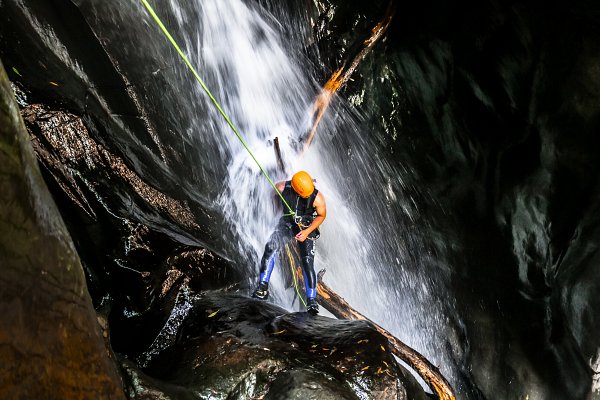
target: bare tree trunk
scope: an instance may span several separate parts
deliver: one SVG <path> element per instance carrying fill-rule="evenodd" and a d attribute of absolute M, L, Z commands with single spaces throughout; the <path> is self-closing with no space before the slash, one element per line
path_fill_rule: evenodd
<path fill-rule="evenodd" d="M 321 92 L 314 101 L 313 108 L 313 125 L 304 142 L 304 146 L 302 152 L 302 156 L 307 151 L 313 140 L 318 126 L 334 95 L 349 79 L 360 63 L 384 34 L 390 25 L 395 11 L 395 4 L 393 0 L 389 4 L 385 14 L 381 21 L 374 27 L 372 28 L 370 37 L 363 41 L 364 46 L 360 52 L 355 56 L 349 64 L 347 62 L 333 74 L 324 86 Z"/>
<path fill-rule="evenodd" d="M 335 293 L 331 288 L 324 284 L 322 278 L 326 270 L 321 270 L 318 275 L 318 281 L 317 290 L 319 295 L 317 298 L 320 304 L 338 318 L 342 319 L 365 320 L 372 324 L 381 334 L 387 338 L 392 348 L 394 354 L 414 369 L 427 383 L 433 391 L 435 391 L 441 400 L 455 400 L 454 392 L 450 385 L 440 372 L 438 368 L 433 365 L 424 357 L 416 351 L 405 344 L 386 330 L 357 311 L 343 298 Z"/>
<path fill-rule="evenodd" d="M 283 172 L 287 174 L 283 161 L 281 153 L 279 141 L 278 137 L 275 137 L 274 142 L 274 146 L 276 159 L 278 168 Z"/>

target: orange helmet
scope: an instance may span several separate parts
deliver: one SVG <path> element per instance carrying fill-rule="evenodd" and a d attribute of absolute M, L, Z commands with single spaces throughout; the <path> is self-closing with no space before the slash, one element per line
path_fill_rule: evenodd
<path fill-rule="evenodd" d="M 299 195 L 304 198 L 308 197 L 312 194 L 314 190 L 314 186 L 313 181 L 311 177 L 307 172 L 303 171 L 299 171 L 292 176 L 291 185 L 294 191 Z"/>

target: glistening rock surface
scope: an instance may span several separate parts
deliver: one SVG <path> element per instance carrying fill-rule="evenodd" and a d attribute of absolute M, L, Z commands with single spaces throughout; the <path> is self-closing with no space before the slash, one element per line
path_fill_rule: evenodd
<path fill-rule="evenodd" d="M 314 317 L 305 312 L 291 313 L 273 305 L 236 294 L 213 292 L 203 292 L 198 294 L 188 293 L 187 314 L 177 327 L 177 336 L 162 336 L 167 342 L 164 350 L 155 354 L 142 374 L 129 364 L 124 363 L 132 382 L 130 396 L 137 398 L 150 390 L 159 390 L 172 396 L 177 392 L 198 393 L 200 398 L 239 399 L 262 397 L 272 399 L 356 399 L 361 398 L 384 399 L 424 399 L 428 398 L 410 374 L 398 366 L 389 351 L 386 339 L 365 321 L 341 321 L 323 317 Z M 169 330 L 173 326 L 165 326 L 164 331 Z"/>
<path fill-rule="evenodd" d="M 42 178 L 10 85 L 3 67 L 0 62 L 0 263 L 2 271 L 0 277 L 0 396 L 7 399 L 125 399 L 114 361 L 104 343 L 88 291 L 81 265 L 68 232 Z"/>
<path fill-rule="evenodd" d="M 388 39 L 358 71 L 361 78 L 351 82 L 343 93 L 362 109 L 371 106 L 369 128 L 374 132 L 384 132 L 378 138 L 383 157 L 408 172 L 390 183 L 392 192 L 412 192 L 424 210 L 415 225 L 427 227 L 432 263 L 440 275 L 451 270 L 447 289 L 456 301 L 456 323 L 440 328 L 447 343 L 448 358 L 457 366 L 459 391 L 467 398 L 587 399 L 600 397 L 598 374 L 600 317 L 599 284 L 599 229 L 600 107 L 599 41 L 600 7 L 597 3 L 459 2 L 432 1 L 399 5 Z M 334 54 L 348 31 L 335 32 L 336 13 L 322 20 L 322 30 L 336 33 L 320 42 L 320 47 Z M 340 5 L 339 14 L 352 7 Z"/>

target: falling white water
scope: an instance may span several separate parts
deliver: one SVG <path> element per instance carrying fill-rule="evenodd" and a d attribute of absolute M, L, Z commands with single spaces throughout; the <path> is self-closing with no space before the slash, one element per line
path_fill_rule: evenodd
<path fill-rule="evenodd" d="M 275 182 L 289 178 L 277 171 L 273 139 L 278 136 L 283 158 L 295 168 L 314 169 L 310 162 L 300 160 L 293 149 L 294 141 L 307 130 L 308 112 L 316 89 L 310 77 L 306 75 L 301 60 L 288 51 L 289 47 L 278 30 L 278 23 L 263 12 L 251 9 L 241 0 L 228 1 L 211 0 L 202 2 L 202 21 L 203 32 L 200 45 L 204 70 L 214 86 L 219 89 L 219 97 L 243 136 L 252 152 Z M 219 203 L 229 223 L 233 225 L 239 237 L 239 250 L 244 252 L 253 251 L 247 257 L 255 262 L 249 275 L 255 278 L 264 246 L 279 217 L 274 208 L 274 190 L 255 162 L 220 115 L 213 113 L 232 155 L 228 168 L 228 174 L 223 193 L 219 198 Z M 273 277 L 272 292 L 281 305 L 289 308 L 289 298 L 283 288 L 281 271 L 276 271 Z M 229 20 L 235 20 L 236 24 L 229 24 Z"/>
<path fill-rule="evenodd" d="M 184 321 L 192 307 L 194 297 L 190 292 L 186 281 L 180 288 L 170 315 L 157 336 L 147 350 L 139 356 L 137 360 L 139 365 L 143 367 L 147 367 L 152 359 L 165 349 L 175 343 L 178 331 L 183 321 Z"/>
<path fill-rule="evenodd" d="M 600 395 L 600 347 L 596 352 L 596 356 L 590 359 L 590 367 L 593 373 L 592 378 L 592 385 L 591 392 L 594 395 Z"/>
<path fill-rule="evenodd" d="M 206 82 L 261 164 L 275 181 L 288 179 L 293 171 L 306 170 L 317 180 L 317 186 L 327 198 L 327 217 L 317 244 L 315 270 L 326 269 L 325 281 L 357 309 L 421 352 L 435 364 L 443 365 L 444 329 L 434 329 L 447 325 L 448 306 L 438 297 L 439 285 L 427 277 L 433 269 L 421 262 L 428 251 L 413 224 L 419 208 L 401 179 L 405 172 L 376 157 L 374 133 L 362 127 L 360 117 L 339 97 L 327 112 L 318 130 L 316 140 L 304 158 L 298 152 L 298 140 L 309 130 L 312 103 L 319 87 L 311 76 L 301 52 L 302 43 L 291 43 L 283 32 L 282 22 L 276 20 L 256 3 L 239 0 L 204 0 L 188 7 L 197 7 L 194 13 L 181 9 L 174 0 L 171 5 L 194 64 L 198 65 Z M 249 284 L 254 285 L 264 246 L 280 216 L 274 208 L 274 190 L 215 107 L 208 105 L 210 117 L 197 123 L 219 137 L 221 159 L 207 160 L 207 163 L 228 163 L 227 172 L 217 204 L 237 236 L 237 248 L 248 260 Z M 285 287 L 283 269 L 290 267 L 280 259 L 272 275 L 272 301 L 289 310 L 297 309 L 298 303 L 292 308 L 293 289 Z M 288 177 L 277 171 L 273 140 L 279 137 L 282 153 L 288 169 Z M 190 15 L 199 15 L 198 30 L 190 30 Z M 198 98 L 207 97 L 196 87 Z"/>

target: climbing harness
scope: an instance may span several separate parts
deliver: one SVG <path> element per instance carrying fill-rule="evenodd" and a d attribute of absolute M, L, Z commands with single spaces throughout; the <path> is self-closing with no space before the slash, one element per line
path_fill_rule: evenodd
<path fill-rule="evenodd" d="M 147 0 L 140 0 L 148 11 L 176 51 L 214 104 L 219 112 L 236 135 L 240 142 L 250 155 L 266 178 L 274 189 L 290 212 L 288 215 L 295 215 L 295 213 L 286 201 L 274 183 L 250 149 L 243 138 L 206 85 L 174 39 L 171 35 Z"/>
<path fill-rule="evenodd" d="M 294 223 L 298 226 L 300 230 L 303 230 L 309 226 L 309 225 L 304 224 L 302 220 L 303 216 L 299 216 L 297 213 L 298 209 L 299 198 L 297 198 L 296 201 L 295 210 L 293 214 L 284 214 L 284 216 L 292 216 Z M 304 240 L 311 240 L 313 241 L 319 238 L 320 236 L 318 229 L 315 229 L 315 236 L 313 237 L 308 237 Z"/>
<path fill-rule="evenodd" d="M 313 187 L 313 193 L 307 200 L 307 204 L 303 206 L 301 211 L 303 214 L 299 216 L 300 200 L 300 196 L 296 195 L 295 205 L 293 214 L 285 214 L 284 217 L 291 217 L 293 223 L 297 225 L 300 230 L 306 229 L 309 225 L 305 225 L 304 218 L 308 216 L 305 214 L 307 207 L 310 208 L 309 205 L 314 205 L 314 199 L 318 191 Z M 316 229 L 313 232 L 316 234 L 312 237 L 307 237 L 306 240 L 317 240 L 320 236 L 319 231 L 320 230 Z M 281 195 L 285 195 L 288 186 L 287 182 L 285 188 Z M 295 189 L 290 185 L 291 190 L 297 193 Z M 293 199 L 288 198 L 293 205 Z M 313 212 L 313 219 L 314 217 L 314 210 Z"/>

